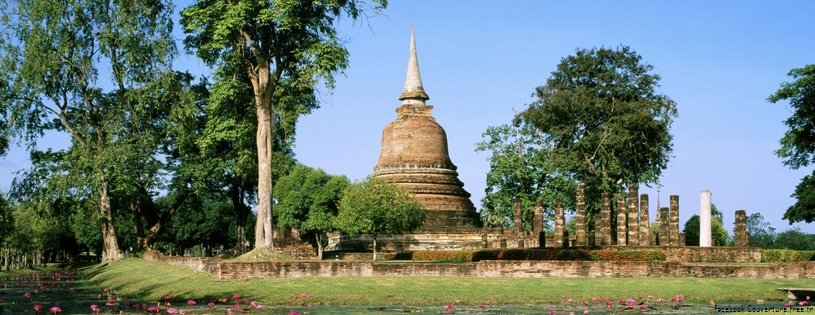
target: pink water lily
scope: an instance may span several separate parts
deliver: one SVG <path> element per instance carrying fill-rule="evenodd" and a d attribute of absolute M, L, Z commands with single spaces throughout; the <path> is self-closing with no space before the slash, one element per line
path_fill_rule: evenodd
<path fill-rule="evenodd" d="M 194 300 L 190 300 L 186 303 L 191 306 L 196 305 L 196 302 Z"/>
<path fill-rule="evenodd" d="M 51 308 L 50 307 L 50 312 L 54 314 L 61 312 L 61 309 L 59 307 L 55 306 Z"/>

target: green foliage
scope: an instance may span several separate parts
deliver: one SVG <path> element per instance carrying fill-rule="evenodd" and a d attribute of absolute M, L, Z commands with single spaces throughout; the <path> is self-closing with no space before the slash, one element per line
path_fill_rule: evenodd
<path fill-rule="evenodd" d="M 275 198 L 278 202 L 275 213 L 279 227 L 285 228 L 300 227 L 300 232 L 314 236 L 320 255 L 322 251 L 323 235 L 334 230 L 334 221 L 338 212 L 338 204 L 342 196 L 343 191 L 350 185 L 350 181 L 344 176 L 328 175 L 323 169 L 314 169 L 298 163 L 291 173 L 279 179 L 275 191 Z"/>
<path fill-rule="evenodd" d="M 410 190 L 399 185 L 377 177 L 368 176 L 364 181 L 353 183 L 345 189 L 338 205 L 338 214 L 334 222 L 334 226 L 341 231 L 350 234 L 364 234 L 371 235 L 374 239 L 374 261 L 376 258 L 376 235 L 384 233 L 390 235 L 402 232 L 411 232 L 422 226 L 427 216 L 427 211 L 418 200 L 412 197 Z"/>
<path fill-rule="evenodd" d="M 206 64 L 217 68 L 218 80 L 215 95 L 237 95 L 251 86 L 254 106 L 255 120 L 258 181 L 258 208 L 256 246 L 273 246 L 271 229 L 273 185 L 273 165 L 277 164 L 274 135 L 280 125 L 292 135 L 298 117 L 318 108 L 316 94 L 317 84 L 323 82 L 329 89 L 334 87 L 334 74 L 342 71 L 348 66 L 348 51 L 343 47 L 335 29 L 334 20 L 346 15 L 353 20 L 365 13 L 359 2 L 350 0 L 328 1 L 240 1 L 199 0 L 181 11 L 181 23 L 187 36 L 184 40 L 187 49 L 196 53 Z M 386 0 L 375 0 L 368 6 L 377 13 L 387 5 Z M 247 117 L 242 117 L 233 124 L 245 126 Z M 220 81 L 231 81 L 220 86 Z"/>
<path fill-rule="evenodd" d="M 121 257 L 115 234 L 115 215 L 112 211 L 112 195 L 125 196 L 143 195 L 144 190 L 160 189 L 162 163 L 155 157 L 159 146 L 168 139 L 167 128 L 174 115 L 188 103 L 190 97 L 184 92 L 192 79 L 187 75 L 174 72 L 169 68 L 176 52 L 172 35 L 172 4 L 168 1 L 152 1 L 44 0 L 2 3 L 2 27 L 5 31 L 0 40 L 0 75 L 4 80 L 0 87 L 0 116 L 4 120 L 2 134 L 17 137 L 25 142 L 34 156 L 36 139 L 48 130 L 67 133 L 71 139 L 69 149 L 59 153 L 60 158 L 50 158 L 51 174 L 45 177 L 51 190 L 72 194 L 77 199 L 94 204 L 99 216 L 93 216 L 102 227 L 103 257 L 114 260 Z M 99 82 L 100 78 L 109 78 L 112 89 L 105 92 Z M 110 71 L 100 76 L 100 68 Z"/>
<path fill-rule="evenodd" d="M 802 251 L 798 250 L 778 249 L 773 249 L 769 250 L 761 250 L 761 262 L 794 262 L 811 261 L 815 261 L 815 251 Z"/>
<path fill-rule="evenodd" d="M 764 221 L 763 216 L 757 212 L 746 217 L 746 231 L 749 237 L 749 243 L 751 247 L 758 247 L 767 249 L 774 248 L 774 243 L 776 236 L 775 228 L 772 227 L 769 222 Z M 735 236 L 735 229 L 734 234 Z"/>
<path fill-rule="evenodd" d="M 781 148 L 775 151 L 776 155 L 784 159 L 784 164 L 793 169 L 808 166 L 815 158 L 815 127 L 810 123 L 815 117 L 815 63 L 791 70 L 788 75 L 796 81 L 782 83 L 779 89 L 767 99 L 769 102 L 776 103 L 784 100 L 788 101 L 793 113 L 784 123 L 790 128 L 780 140 Z"/>
<path fill-rule="evenodd" d="M 711 205 L 711 235 L 713 243 L 712 246 L 728 246 L 728 231 L 724 228 L 722 221 L 723 214 L 713 205 Z M 685 246 L 700 246 L 700 219 L 699 215 L 693 215 L 685 224 L 683 231 L 685 234 Z"/>
<path fill-rule="evenodd" d="M 2 246 L 5 240 L 13 231 L 14 222 L 14 218 L 12 214 L 12 209 L 9 203 L 5 198 L 3 193 L 0 193 L 0 246 Z"/>
<path fill-rule="evenodd" d="M 803 250 L 815 250 L 815 235 L 804 233 L 797 228 L 793 228 L 780 233 L 777 236 L 774 243 L 774 247 L 778 249 Z"/>
<path fill-rule="evenodd" d="M 555 197 L 563 198 L 565 209 L 573 209 L 575 195 L 576 183 L 568 177 L 552 172 L 545 153 L 548 152 L 547 144 L 529 127 L 522 128 L 503 125 L 496 127 L 490 127 L 482 135 L 483 141 L 476 144 L 476 152 L 491 151 L 490 162 L 490 170 L 487 174 L 486 194 L 482 201 L 482 220 L 490 227 L 501 226 L 514 227 L 514 201 L 516 197 L 521 200 L 523 221 L 525 230 L 532 230 L 535 202 L 542 201 L 545 218 L 553 214 L 553 204 Z"/>
<path fill-rule="evenodd" d="M 796 199 L 796 203 L 789 207 L 781 219 L 788 220 L 790 224 L 797 222 L 803 222 L 810 223 L 815 221 L 815 170 L 813 174 L 805 176 L 796 187 L 795 192 L 790 196 Z"/>
<path fill-rule="evenodd" d="M 426 261 L 457 262 L 470 262 L 484 260 L 572 260 L 595 261 L 665 261 L 665 253 L 659 250 L 590 250 L 568 249 L 510 249 L 506 250 L 493 250 L 429 251 L 421 251 L 383 255 L 387 261 L 396 259 L 403 260 Z"/>
<path fill-rule="evenodd" d="M 643 63 L 641 57 L 629 47 L 623 46 L 616 49 L 600 48 L 578 49 L 574 55 L 563 58 L 544 86 L 537 87 L 534 96 L 539 98 L 515 118 L 520 123 L 533 126 L 551 146 L 547 156 L 555 171 L 572 176 L 575 180 L 586 184 L 586 203 L 590 213 L 598 212 L 601 192 L 617 193 L 622 191 L 622 184 L 655 183 L 667 165 L 672 149 L 670 127 L 677 114 L 675 102 L 655 90 L 661 77 L 651 73 L 653 66 Z"/>
<path fill-rule="evenodd" d="M 815 160 L 815 125 L 811 124 L 815 116 L 815 63 L 803 67 L 793 69 L 787 74 L 795 81 L 782 83 L 777 91 L 766 100 L 775 104 L 780 101 L 789 101 L 789 105 L 793 113 L 791 117 L 784 121 L 789 128 L 780 140 L 781 148 L 774 153 L 784 160 L 784 164 L 792 169 L 796 169 L 807 166 Z M 810 223 L 815 221 L 815 179 L 814 180 L 812 175 L 804 177 L 792 196 L 798 200 L 785 213 L 782 219 L 789 220 L 790 224 L 803 221 Z"/>

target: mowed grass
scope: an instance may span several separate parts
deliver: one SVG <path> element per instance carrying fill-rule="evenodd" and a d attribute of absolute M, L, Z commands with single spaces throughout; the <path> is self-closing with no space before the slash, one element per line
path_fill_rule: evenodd
<path fill-rule="evenodd" d="M 176 301 L 191 299 L 199 301 L 219 300 L 237 295 L 269 305 L 292 305 L 302 303 L 317 305 L 441 305 L 458 300 L 467 305 L 487 304 L 489 300 L 498 305 L 519 304 L 552 304 L 563 303 L 562 296 L 566 296 L 576 302 L 593 297 L 615 299 L 636 298 L 641 295 L 667 299 L 683 293 L 686 302 L 753 302 L 757 300 L 776 301 L 786 300 L 786 295 L 775 289 L 783 287 L 812 287 L 812 280 L 743 279 L 731 278 L 481 278 L 459 277 L 313 277 L 286 279 L 272 278 L 229 281 L 215 281 L 207 273 L 193 272 L 191 268 L 137 259 L 127 259 L 111 264 L 99 264 L 80 269 L 81 275 L 100 287 L 109 287 L 122 296 L 141 299 L 146 302 L 159 301 L 168 294 Z M 292 297 L 303 293 L 312 294 L 313 298 L 303 302 Z"/>

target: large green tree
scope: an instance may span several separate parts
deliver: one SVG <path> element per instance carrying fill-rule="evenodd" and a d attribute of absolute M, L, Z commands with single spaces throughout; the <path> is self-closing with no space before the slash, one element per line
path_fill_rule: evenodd
<path fill-rule="evenodd" d="M 586 185 L 587 208 L 593 213 L 598 210 L 601 193 L 605 191 L 612 193 L 622 192 L 624 185 L 656 183 L 667 165 L 672 149 L 670 127 L 677 114 L 675 102 L 656 91 L 660 77 L 652 72 L 653 66 L 643 62 L 641 56 L 626 45 L 615 49 L 606 48 L 578 49 L 574 55 L 563 58 L 545 84 L 537 88 L 534 94 L 537 100 L 515 118 L 521 123 L 533 126 L 550 146 L 548 160 L 556 171 L 569 175 Z"/>
<path fill-rule="evenodd" d="M 771 226 L 769 222 L 764 221 L 764 217 L 760 213 L 756 212 L 746 217 L 746 231 L 748 234 L 750 247 L 758 247 L 767 249 L 774 248 L 774 242 L 777 235 L 775 231 L 776 229 Z M 735 234 L 735 227 L 734 229 L 734 236 Z"/>
<path fill-rule="evenodd" d="M 712 204 L 711 211 L 711 237 L 713 242 L 712 246 L 723 246 L 728 245 L 728 233 L 723 224 L 723 214 Z M 700 246 L 700 228 L 701 224 L 699 215 L 694 215 L 685 223 L 683 231 L 685 234 L 685 246 Z"/>
<path fill-rule="evenodd" d="M 59 164 L 61 184 L 54 186 L 70 191 L 93 204 L 103 240 L 102 257 L 113 261 L 122 257 L 114 228 L 111 195 L 118 189 L 131 189 L 134 170 L 141 174 L 139 178 L 152 188 L 157 187 L 162 177 L 156 176 L 160 164 L 155 155 L 158 144 L 165 138 L 161 128 L 167 124 L 166 116 L 185 98 L 179 92 L 179 75 L 170 70 L 170 63 L 176 52 L 171 32 L 173 7 L 169 1 L 153 0 L 122 1 L 76 0 L 23 0 L 3 2 L 2 7 L 3 17 L 0 23 L 3 30 L 0 42 L 0 120 L 4 121 L 6 133 L 22 139 L 33 149 L 37 138 L 49 129 L 66 133 L 72 139 Z"/>
<path fill-rule="evenodd" d="M 300 233 L 309 236 L 313 236 L 318 249 L 318 257 L 322 258 L 324 234 L 334 230 L 334 221 L 338 212 L 338 204 L 344 190 L 350 185 L 350 181 L 344 176 L 330 175 L 321 169 L 315 169 L 298 163 L 291 173 L 279 179 L 275 192 L 275 198 L 278 202 L 275 213 L 279 227 L 286 228 L 299 227 Z"/>
<path fill-rule="evenodd" d="M 766 100 L 775 104 L 780 101 L 788 101 L 793 113 L 784 123 L 789 128 L 780 140 L 781 148 L 775 151 L 776 155 L 784 159 L 784 164 L 793 169 L 809 166 L 815 159 L 815 126 L 812 122 L 815 118 L 815 64 L 811 64 L 801 68 L 792 69 L 788 74 L 795 81 L 782 83 L 780 88 Z M 782 218 L 788 220 L 790 224 L 803 221 L 810 223 L 815 220 L 815 171 L 813 174 L 803 178 L 792 196 L 797 200 L 795 204 L 789 207 Z"/>
<path fill-rule="evenodd" d="M 483 141 L 476 144 L 476 152 L 490 151 L 490 169 L 487 175 L 487 184 L 482 204 L 481 217 L 487 226 L 499 226 L 510 227 L 514 225 L 514 201 L 516 197 L 521 200 L 523 222 L 525 230 L 532 230 L 534 204 L 539 201 L 544 205 L 544 216 L 547 217 L 553 213 L 552 204 L 555 198 L 561 197 L 567 209 L 574 209 L 576 183 L 566 176 L 554 173 L 551 163 L 547 163 L 549 149 L 546 142 L 528 126 L 518 126 L 502 125 L 495 127 L 490 127 L 482 135 Z"/>
<path fill-rule="evenodd" d="M 374 260 L 376 260 L 377 238 L 378 233 L 390 235 L 397 233 L 413 231 L 422 226 L 427 216 L 427 211 L 418 200 L 412 197 L 412 192 L 408 189 L 383 179 L 370 176 L 363 181 L 351 184 L 344 192 L 339 202 L 338 215 L 334 224 L 340 231 L 351 234 L 366 234 L 373 237 L 373 246 Z"/>
<path fill-rule="evenodd" d="M 354 20 L 362 14 L 366 4 L 351 0 L 319 1 L 286 0 L 278 1 L 226 0 L 199 0 L 182 11 L 181 23 L 188 35 L 185 40 L 186 47 L 194 51 L 207 64 L 218 68 L 236 66 L 248 77 L 252 87 L 257 124 L 256 137 L 258 172 L 258 209 L 255 246 L 273 246 L 272 218 L 273 174 L 273 139 L 279 114 L 289 108 L 299 108 L 298 113 L 306 113 L 317 107 L 315 90 L 320 80 L 330 88 L 334 83 L 334 74 L 347 68 L 348 52 L 342 45 L 334 26 L 335 21 L 344 15 Z M 375 0 L 371 4 L 376 13 L 387 5 L 385 0 Z"/>

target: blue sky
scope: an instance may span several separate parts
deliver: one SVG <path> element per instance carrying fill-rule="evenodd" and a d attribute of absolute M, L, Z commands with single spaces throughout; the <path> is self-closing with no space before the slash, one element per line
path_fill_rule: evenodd
<path fill-rule="evenodd" d="M 790 226 L 780 218 L 794 201 L 790 196 L 802 177 L 811 173 L 812 169 L 788 170 L 773 153 L 786 128 L 781 122 L 792 114 L 786 103 L 770 104 L 765 99 L 790 77 L 785 76 L 790 69 L 815 63 L 815 41 L 812 32 L 812 15 L 815 11 L 815 1 L 579 1 L 392 1 L 381 16 L 370 15 L 359 22 L 341 21 L 337 25 L 350 53 L 350 66 L 339 79 L 335 90 L 321 92 L 322 108 L 301 119 L 297 129 L 296 158 L 304 164 L 359 180 L 372 173 L 379 154 L 382 128 L 395 119 L 407 65 L 411 21 L 415 21 L 416 42 L 423 83 L 436 120 L 447 131 L 450 155 L 477 208 L 484 193 L 488 153 L 473 152 L 486 127 L 509 123 L 515 111 L 526 109 L 535 87 L 543 84 L 562 58 L 574 53 L 576 48 L 631 46 L 662 78 L 658 91 L 676 101 L 679 113 L 672 127 L 674 153 L 661 179 L 660 203 L 667 206 L 669 195 L 680 195 L 680 224 L 699 212 L 700 190 L 712 190 L 712 202 L 724 212 L 725 228 L 732 232 L 734 211 L 759 212 L 781 232 Z M 23 148 L 16 148 L 0 162 L 0 191 L 8 191 L 13 171 L 30 166 Z M 175 68 L 205 74 L 210 72 L 194 57 L 180 56 Z M 39 143 L 40 148 L 64 146 L 67 136 L 48 136 Z M 651 195 L 651 218 L 655 218 L 656 188 L 641 187 L 640 192 Z M 815 234 L 815 224 L 797 224 L 804 231 Z M 188 6 L 188 1 L 177 1 L 178 9 Z"/>

